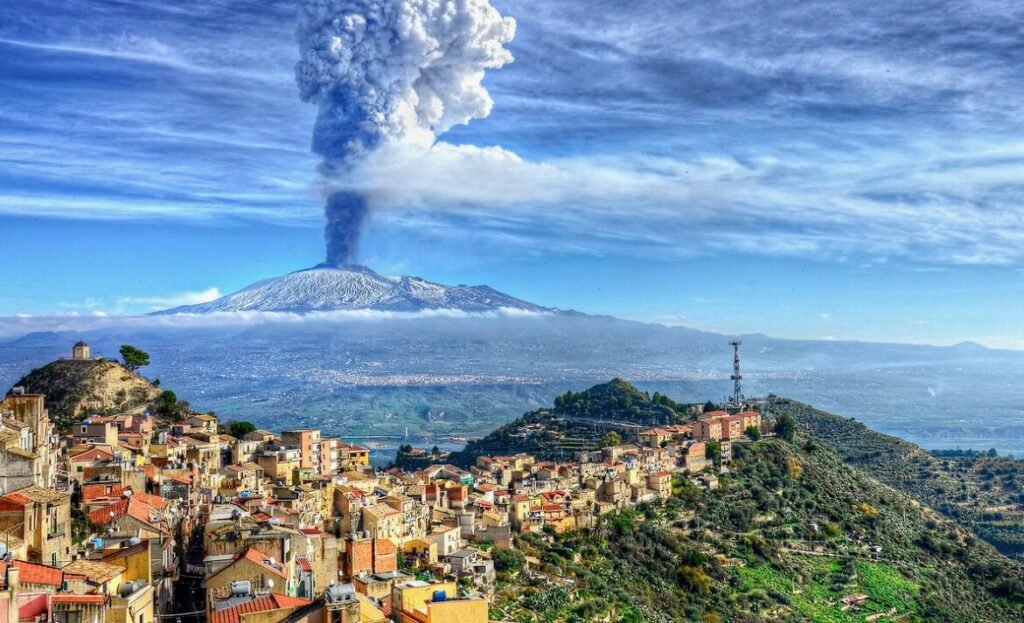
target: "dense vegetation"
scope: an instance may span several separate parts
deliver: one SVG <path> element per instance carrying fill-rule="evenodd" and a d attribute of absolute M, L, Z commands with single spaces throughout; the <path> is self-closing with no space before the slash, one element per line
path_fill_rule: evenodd
<path fill-rule="evenodd" d="M 453 455 L 453 462 L 469 466 L 480 455 L 528 452 L 542 458 L 565 458 L 580 450 L 592 450 L 609 444 L 613 432 L 620 441 L 630 442 L 640 429 L 690 421 L 694 418 L 689 413 L 689 405 L 677 403 L 657 392 L 652 396 L 621 379 L 614 379 L 581 392 L 569 392 L 555 398 L 553 409 L 540 409 L 526 414 L 480 440 L 472 442 L 462 451 Z"/>
<path fill-rule="evenodd" d="M 545 533 L 518 538 L 520 551 L 539 562 L 539 569 L 522 570 L 526 560 L 498 552 L 499 588 L 492 618 L 519 621 L 797 621 L 850 622 L 881 614 L 879 621 L 1010 621 L 1024 618 L 1024 591 L 1021 568 L 969 532 L 843 462 L 837 455 L 799 436 L 791 443 L 777 437 L 738 447 L 731 474 L 722 476 L 720 490 L 706 491 L 678 478 L 672 499 L 662 506 L 643 507 L 605 518 L 596 529 L 557 535 Z"/>
<path fill-rule="evenodd" d="M 834 450 L 848 463 L 862 469 L 881 481 L 910 495 L 973 530 L 1005 554 L 1019 557 L 1024 555 L 1024 461 L 996 456 L 992 453 L 952 452 L 937 456 L 901 439 L 875 432 L 858 422 L 819 411 L 798 402 L 776 398 L 769 409 L 774 413 L 792 415 L 802 429 L 821 444 Z"/>

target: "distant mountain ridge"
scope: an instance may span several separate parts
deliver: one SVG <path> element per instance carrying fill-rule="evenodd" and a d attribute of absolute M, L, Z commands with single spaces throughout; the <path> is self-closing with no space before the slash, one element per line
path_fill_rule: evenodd
<path fill-rule="evenodd" d="M 257 282 L 239 291 L 207 303 L 183 306 L 157 312 L 156 315 L 185 313 L 198 314 L 245 311 L 306 312 L 345 310 L 372 310 L 412 312 L 435 309 L 447 309 L 471 312 L 482 312 L 509 309 L 532 312 L 548 312 L 554 310 L 519 299 L 485 286 L 447 286 L 415 277 L 391 277 L 383 276 L 364 266 L 331 267 L 321 265 Z"/>

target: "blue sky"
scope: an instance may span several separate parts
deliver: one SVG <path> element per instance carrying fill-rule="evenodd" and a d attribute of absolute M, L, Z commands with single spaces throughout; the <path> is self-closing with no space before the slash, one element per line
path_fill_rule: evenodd
<path fill-rule="evenodd" d="M 387 188 L 361 247 L 361 261 L 385 273 L 409 273 L 448 283 L 484 283 L 543 304 L 729 332 L 763 332 L 779 336 L 951 343 L 969 339 L 996 346 L 1024 348 L 1024 144 L 1020 111 L 1024 102 L 1024 7 L 1014 2 L 722 2 L 494 1 L 518 22 L 513 64 L 488 74 L 485 83 L 495 103 L 491 116 L 448 131 L 442 139 L 459 149 L 376 172 L 375 186 Z M 295 84 L 295 2 L 9 0 L 0 7 L 0 274 L 0 314 L 134 313 L 226 293 L 257 279 L 314 264 L 322 259 L 322 201 L 310 139 L 316 109 L 299 101 Z"/>

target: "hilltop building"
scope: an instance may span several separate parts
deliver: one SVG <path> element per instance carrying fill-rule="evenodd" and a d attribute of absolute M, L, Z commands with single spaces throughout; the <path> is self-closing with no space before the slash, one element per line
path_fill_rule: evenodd
<path fill-rule="evenodd" d="M 91 350 L 89 345 L 83 341 L 79 341 L 73 346 L 72 353 L 72 360 L 87 360 L 91 359 Z"/>

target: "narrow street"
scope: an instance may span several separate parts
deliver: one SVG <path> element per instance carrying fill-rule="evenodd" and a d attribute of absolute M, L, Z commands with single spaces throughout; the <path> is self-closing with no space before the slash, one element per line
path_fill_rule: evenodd
<path fill-rule="evenodd" d="M 190 567 L 194 569 L 203 566 L 203 551 L 202 546 L 203 540 L 202 525 L 195 527 L 189 541 L 189 545 L 181 561 L 181 568 L 179 578 L 175 585 L 174 600 L 174 612 L 181 613 L 166 617 L 165 621 L 172 620 L 176 623 L 190 623 L 205 620 L 205 593 L 202 586 L 203 576 L 189 571 Z"/>

